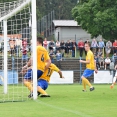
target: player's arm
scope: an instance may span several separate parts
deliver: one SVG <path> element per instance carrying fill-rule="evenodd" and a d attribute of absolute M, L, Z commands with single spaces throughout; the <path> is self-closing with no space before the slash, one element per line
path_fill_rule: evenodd
<path fill-rule="evenodd" d="M 48 54 L 48 51 L 46 54 L 46 64 L 45 69 L 46 71 L 49 67 L 51 63 L 51 60 Z"/>
<path fill-rule="evenodd" d="M 86 60 L 87 61 L 83 60 L 79 60 L 80 64 L 81 63 L 89 64 L 90 63 L 90 59 Z"/>
<path fill-rule="evenodd" d="M 31 66 L 32 62 L 32 58 L 30 58 L 26 65 L 21 69 L 26 69 Z"/>
<path fill-rule="evenodd" d="M 60 70 L 58 71 L 60 78 L 64 78 L 64 76 L 63 76 L 61 71 Z"/>

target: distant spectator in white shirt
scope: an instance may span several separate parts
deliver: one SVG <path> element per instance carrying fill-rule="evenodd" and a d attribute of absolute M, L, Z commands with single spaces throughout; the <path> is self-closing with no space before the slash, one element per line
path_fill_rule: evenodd
<path fill-rule="evenodd" d="M 111 62 L 111 61 L 109 57 L 108 56 L 105 60 L 105 71 L 107 67 L 108 66 L 109 66 Z"/>
<path fill-rule="evenodd" d="M 19 58 L 20 50 L 22 47 L 22 42 L 19 37 L 15 39 L 16 41 L 15 40 L 16 52 L 16 53 Z"/>

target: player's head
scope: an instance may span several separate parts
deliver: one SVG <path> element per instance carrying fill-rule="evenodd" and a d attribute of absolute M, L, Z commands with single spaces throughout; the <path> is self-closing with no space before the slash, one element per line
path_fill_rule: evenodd
<path fill-rule="evenodd" d="M 90 43 L 85 43 L 85 47 L 84 45 L 86 51 L 90 50 Z"/>
<path fill-rule="evenodd" d="M 37 45 L 43 45 L 43 38 L 41 37 L 37 37 Z"/>

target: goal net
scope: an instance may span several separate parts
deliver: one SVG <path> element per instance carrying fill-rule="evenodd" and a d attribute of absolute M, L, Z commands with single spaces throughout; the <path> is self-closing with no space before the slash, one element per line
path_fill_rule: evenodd
<path fill-rule="evenodd" d="M 31 34 L 33 30 L 32 29 L 31 23 L 32 15 L 31 4 L 31 0 L 20 0 L 16 1 L 3 3 L 0 3 L 0 102 L 13 101 L 24 101 L 28 99 L 29 99 L 28 96 L 30 93 L 30 91 L 25 87 L 23 82 L 24 80 L 24 74 L 20 73 L 22 69 L 22 68 L 26 63 L 30 57 L 32 52 L 32 43 L 31 45 L 32 36 Z"/>

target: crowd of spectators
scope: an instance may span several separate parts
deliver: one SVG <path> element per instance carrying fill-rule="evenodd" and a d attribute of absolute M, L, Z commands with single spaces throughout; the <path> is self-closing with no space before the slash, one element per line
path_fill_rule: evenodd
<path fill-rule="evenodd" d="M 87 54 L 84 49 L 85 42 L 86 43 L 90 43 L 92 52 L 94 53 L 94 56 L 96 61 L 96 65 L 98 69 L 104 69 L 106 70 L 109 66 L 111 62 L 113 62 L 115 63 L 117 59 L 117 40 L 116 40 L 113 42 L 112 43 L 109 39 L 107 42 L 104 42 L 101 38 L 98 42 L 96 39 L 94 39 L 91 41 L 88 40 L 84 41 L 81 39 L 77 42 L 75 40 L 71 40 L 71 39 L 66 41 L 66 43 L 64 40 L 60 41 L 57 40 L 56 42 L 53 40 L 49 41 L 49 44 L 46 38 L 45 39 L 43 43 L 44 48 L 46 48 L 49 52 L 50 57 L 52 61 L 53 64 L 56 59 L 56 61 L 59 67 L 61 67 L 60 62 L 61 61 L 65 58 L 70 57 L 68 58 L 75 57 L 75 55 L 76 49 L 78 53 L 79 51 L 79 57 L 82 58 L 84 53 Z M 14 37 L 16 38 L 10 38 L 9 40 L 10 52 L 10 56 L 15 55 L 18 57 L 21 55 L 23 60 L 27 60 L 28 58 L 28 52 L 32 53 L 32 41 L 30 41 L 30 45 L 27 41 L 28 41 L 27 38 L 20 39 L 19 37 Z M 1 48 L 3 47 L 1 44 Z M 104 54 L 105 52 L 105 56 Z"/>

